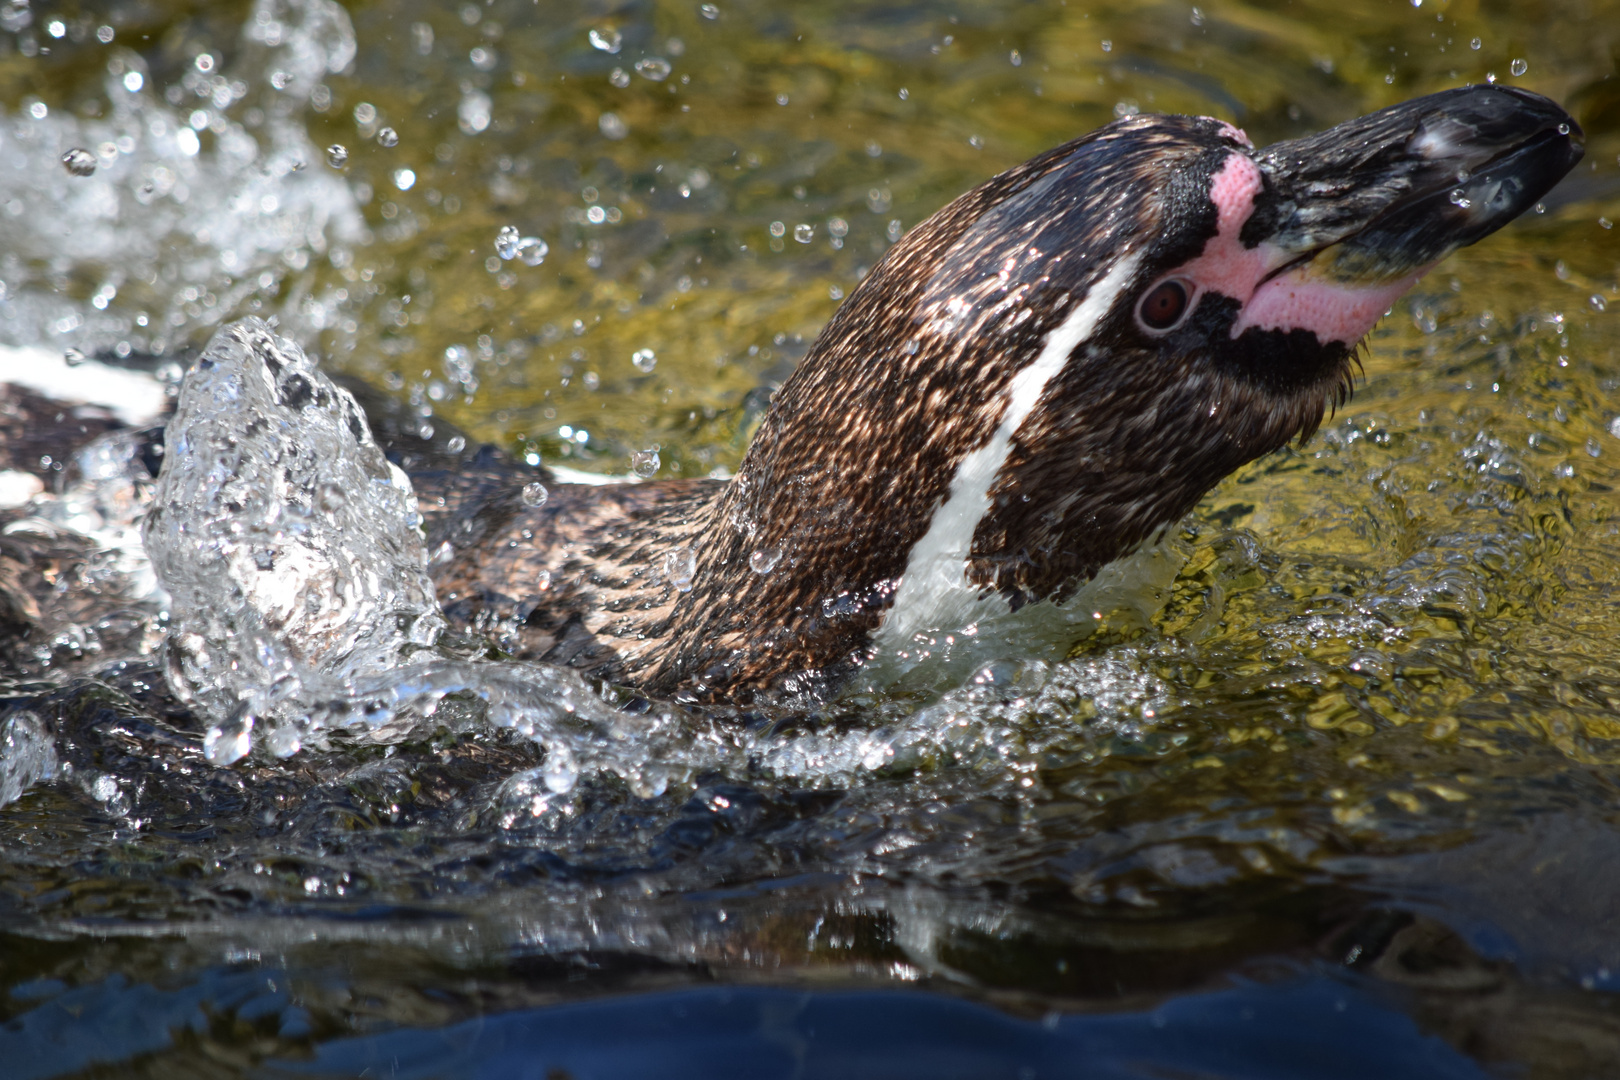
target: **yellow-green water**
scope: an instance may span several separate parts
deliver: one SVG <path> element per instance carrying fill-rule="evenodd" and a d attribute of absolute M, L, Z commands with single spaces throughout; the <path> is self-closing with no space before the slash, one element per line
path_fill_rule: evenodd
<path fill-rule="evenodd" d="M 164 277 L 208 240 L 165 235 L 150 245 L 151 281 L 111 256 L 0 255 L 10 298 L 63 297 L 91 315 L 89 348 L 198 346 L 227 317 L 272 313 L 336 367 L 416 397 L 477 436 L 578 468 L 621 475 L 634 451 L 659 446 L 664 477 L 735 467 L 766 395 L 893 237 L 984 177 L 1130 110 L 1204 112 L 1237 122 L 1262 146 L 1419 94 L 1490 77 L 1547 93 L 1570 108 L 1588 134 L 1587 158 L 1536 214 L 1446 261 L 1373 334 L 1355 399 L 1313 438 L 1229 477 L 1182 527 L 1187 559 L 1167 606 L 1145 627 L 1119 612 L 1037 688 L 964 691 L 948 701 L 987 733 L 975 747 L 812 792 L 770 775 L 701 777 L 658 800 L 600 791 L 571 820 L 505 828 L 480 813 L 501 776 L 532 763 L 532 751 L 492 744 L 246 766 L 230 774 L 142 772 L 138 739 L 116 752 L 86 733 L 137 708 L 72 686 L 52 698 L 62 730 L 111 774 L 140 780 L 136 829 L 71 785 L 44 785 L 0 812 L 0 985 L 211 987 L 221 972 L 273 971 L 314 1026 L 285 1031 L 214 1005 L 212 1027 L 153 1046 L 140 1067 L 222 1074 L 380 1024 L 434 1025 L 567 997 L 572 959 L 586 992 L 679 985 L 695 966 L 725 982 L 924 983 L 1027 1011 L 1132 1008 L 1229 980 L 1323 972 L 1389 993 L 1420 1027 L 1485 1065 L 1521 1064 L 1536 1076 L 1603 1076 L 1620 1067 L 1620 909 L 1620 644 L 1620 229 L 1620 5 L 1612 3 L 802 4 L 484 4 L 351 4 L 355 62 L 288 113 L 314 148 L 347 147 L 341 170 L 312 154 L 304 169 L 342 178 L 364 229 L 298 241 L 233 271 L 212 255 Z M 219 153 L 217 132 L 187 73 L 252 71 L 252 5 L 35 6 L 22 30 L 0 33 L 0 106 L 19 124 L 32 105 L 89 120 L 110 112 L 107 64 L 132 49 L 172 115 L 199 127 L 198 161 Z M 494 238 L 507 224 L 550 245 L 541 266 L 497 257 Z M 875 725 L 927 702 L 856 701 L 836 722 Z M 247 109 L 274 112 L 274 94 L 258 86 L 223 112 L 253 132 Z M 0 211 L 17 185 L 18 221 L 51 214 L 0 168 Z M 31 991 L 0 998 L 6 1018 L 40 1007 Z M 120 284 L 100 323 L 85 305 L 112 279 Z M 59 227 L 140 229 L 131 217 Z"/>

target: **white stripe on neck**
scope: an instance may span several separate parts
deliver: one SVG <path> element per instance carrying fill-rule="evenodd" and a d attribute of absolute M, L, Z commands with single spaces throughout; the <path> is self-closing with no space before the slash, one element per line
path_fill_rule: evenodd
<path fill-rule="evenodd" d="M 1037 359 L 1015 375 L 1008 389 L 1006 410 L 995 432 L 985 444 L 963 457 L 954 475 L 945 502 L 935 511 L 925 535 L 913 546 L 895 601 L 874 638 L 877 657 L 908 649 L 915 634 L 932 630 L 955 630 L 974 622 L 980 588 L 968 584 L 966 574 L 973 536 L 991 504 L 989 491 L 1005 465 L 1013 437 L 1040 401 L 1047 385 L 1065 366 L 1073 352 L 1111 310 L 1122 291 L 1131 284 L 1142 255 L 1139 251 L 1123 258 L 1089 290 L 1084 300 L 1049 334 Z"/>

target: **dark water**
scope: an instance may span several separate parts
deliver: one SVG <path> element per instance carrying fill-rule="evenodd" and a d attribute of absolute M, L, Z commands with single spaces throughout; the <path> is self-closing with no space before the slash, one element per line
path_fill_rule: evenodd
<path fill-rule="evenodd" d="M 201 726 L 162 687 L 159 606 L 146 601 L 7 649 L 6 717 L 32 712 L 67 769 L 0 809 L 0 1075 L 801 1076 L 1610 1076 L 1620 1072 L 1620 653 L 1612 630 L 1620 552 L 1620 8 L 1613 4 L 1062 4 L 625 4 L 9 6 L 0 12 L 0 342 L 181 360 L 226 319 L 270 313 L 335 369 L 363 376 L 481 438 L 589 472 L 629 473 L 632 453 L 658 447 L 662 477 L 734 467 L 767 396 L 844 294 L 899 233 L 984 176 L 1132 109 L 1210 113 L 1240 123 L 1260 145 L 1427 91 L 1494 75 L 1564 101 L 1589 135 L 1587 159 L 1538 213 L 1441 265 L 1375 333 L 1356 400 L 1309 442 L 1252 465 L 1219 487 L 1171 540 L 1175 580 L 1153 604 L 1110 611 L 1061 664 L 997 663 L 973 681 L 856 698 L 749 733 L 742 758 L 694 753 L 660 794 L 588 776 L 564 799 L 527 803 L 506 781 L 544 763 L 534 744 L 471 721 L 395 747 L 341 746 L 217 769 L 203 755 Z M 548 244 L 542 264 L 500 257 L 495 238 L 504 225 Z M 72 178 L 56 158 L 107 143 L 95 177 Z"/>

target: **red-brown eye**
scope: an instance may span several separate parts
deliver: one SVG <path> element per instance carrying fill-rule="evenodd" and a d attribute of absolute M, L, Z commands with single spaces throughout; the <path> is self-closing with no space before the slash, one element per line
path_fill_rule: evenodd
<path fill-rule="evenodd" d="M 1187 308 L 1190 293 L 1181 281 L 1171 279 L 1158 283 L 1143 299 L 1139 311 L 1142 322 L 1150 329 L 1163 330 L 1173 326 L 1181 319 Z"/>

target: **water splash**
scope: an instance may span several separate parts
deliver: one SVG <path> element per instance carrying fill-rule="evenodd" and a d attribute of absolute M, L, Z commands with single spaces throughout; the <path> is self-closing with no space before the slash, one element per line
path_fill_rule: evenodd
<path fill-rule="evenodd" d="M 365 234 L 358 206 L 342 178 L 302 167 L 321 158 L 304 129 L 304 112 L 324 76 L 346 69 L 355 54 L 354 30 L 344 10 L 331 0 L 259 0 L 243 31 L 243 42 L 229 71 L 192 67 L 170 91 L 183 91 L 182 105 L 172 106 L 159 94 L 139 53 L 119 46 L 108 48 L 102 115 L 92 119 L 63 108 L 0 115 L 0 205 L 0 251 L 5 252 L 5 291 L 0 297 L 0 343 L 74 345 L 89 354 L 116 346 L 163 353 L 195 327 L 208 328 L 275 296 L 286 271 Z M 87 306 L 60 282 L 79 279 L 104 302 Z M 302 325 L 296 303 L 282 314 L 290 325 Z M 195 122 L 212 135 L 205 146 Z"/>
<path fill-rule="evenodd" d="M 231 764 L 257 747 L 282 758 L 333 739 L 392 743 L 432 727 L 512 729 L 548 747 L 547 790 L 555 793 L 583 772 L 612 772 L 638 790 L 656 791 L 696 763 L 677 751 L 694 737 L 687 718 L 673 710 L 647 717 L 627 717 L 571 671 L 546 665 L 469 659 L 441 641 L 445 628 L 427 571 L 428 559 L 411 484 L 375 444 L 362 411 L 302 350 L 257 319 L 222 329 L 188 374 L 167 433 L 168 448 L 143 533 L 153 565 L 172 598 L 168 674 L 170 686 L 208 722 L 204 753 L 215 765 Z"/>
<path fill-rule="evenodd" d="M 25 710 L 13 714 L 0 725 L 0 808 L 14 802 L 34 783 L 53 777 L 59 768 L 58 759 L 50 734 L 42 720 L 33 712 Z"/>

